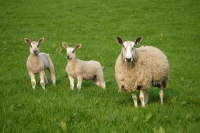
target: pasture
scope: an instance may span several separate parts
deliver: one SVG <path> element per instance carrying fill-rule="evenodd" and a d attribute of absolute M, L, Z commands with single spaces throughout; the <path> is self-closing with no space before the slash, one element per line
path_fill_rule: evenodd
<path fill-rule="evenodd" d="M 169 0 L 165 1 L 155 0 L 142 0 L 138 1 L 132 0 L 100 0 L 75 0 L 71 1 L 67 0 L 35 0 L 31 1 L 19 0 L 1 0 L 0 9 L 0 64 L 0 132 L 4 133 L 21 132 L 53 133 L 58 132 L 78 132 L 85 133 L 92 132 L 107 133 L 137 132 L 146 133 L 196 133 L 200 131 L 200 59 L 199 55 L 200 45 L 200 21 L 199 0 Z M 159 48 L 167 55 L 170 66 L 170 78 L 168 88 L 164 90 L 164 105 L 161 105 L 159 101 L 158 88 L 152 88 L 149 92 L 149 102 L 145 108 L 141 107 L 140 100 L 138 100 L 139 107 L 135 109 L 130 93 L 126 92 L 118 93 L 118 87 L 115 79 L 114 68 L 116 59 L 121 51 L 121 47 L 116 41 L 116 36 L 120 36 L 125 40 L 134 40 L 138 36 L 143 36 L 143 40 L 137 47 L 144 45 L 151 45 Z M 63 41 L 72 47 L 81 42 L 82 46 L 77 52 L 77 57 L 83 60 L 98 60 L 104 67 L 104 76 L 107 88 L 104 90 L 98 87 L 91 81 L 83 81 L 81 90 L 70 90 L 69 81 L 65 69 L 67 63 L 65 50 L 62 46 Z M 39 83 L 39 75 L 36 76 L 37 85 L 35 90 L 32 89 L 30 79 L 27 72 L 26 63 L 29 53 L 29 46 L 24 42 L 24 38 L 28 38 L 32 41 L 37 41 L 44 36 L 44 42 L 40 47 L 40 51 L 49 53 L 54 64 L 57 81 L 57 85 L 53 86 L 49 75 L 46 71 L 49 82 L 46 86 L 46 90 L 43 90 Z"/>

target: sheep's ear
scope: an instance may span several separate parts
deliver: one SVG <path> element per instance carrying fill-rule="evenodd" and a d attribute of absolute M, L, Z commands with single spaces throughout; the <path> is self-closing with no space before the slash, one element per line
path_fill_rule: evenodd
<path fill-rule="evenodd" d="M 31 45 L 31 41 L 27 38 L 24 38 L 25 43 L 29 44 L 30 45 Z"/>
<path fill-rule="evenodd" d="M 124 42 L 123 41 L 121 37 L 117 36 L 116 39 L 119 44 L 123 45 Z"/>
<path fill-rule="evenodd" d="M 68 45 L 64 42 L 62 42 L 62 44 L 63 48 L 67 49 L 68 47 Z"/>
<path fill-rule="evenodd" d="M 81 48 L 81 44 L 77 44 L 79 45 L 76 45 L 73 51 L 74 52 L 80 48 Z"/>
<path fill-rule="evenodd" d="M 75 51 L 79 49 L 80 47 L 81 49 L 81 44 L 77 44 L 74 49 L 73 51 Z"/>
<path fill-rule="evenodd" d="M 135 45 L 139 44 L 142 40 L 142 37 L 140 36 L 136 38 L 138 39 L 135 40 Z"/>
<path fill-rule="evenodd" d="M 42 44 L 44 42 L 44 38 L 40 38 L 39 42 L 38 40 L 38 45 Z"/>

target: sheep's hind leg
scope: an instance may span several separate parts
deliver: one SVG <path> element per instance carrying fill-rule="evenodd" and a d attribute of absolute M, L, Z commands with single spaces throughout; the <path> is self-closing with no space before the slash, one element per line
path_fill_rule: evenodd
<path fill-rule="evenodd" d="M 98 79 L 96 75 L 93 80 L 93 81 L 97 86 L 102 88 L 105 89 L 106 87 L 104 79 Z"/>
<path fill-rule="evenodd" d="M 43 89 L 45 89 L 45 84 L 44 79 L 45 75 L 44 71 L 43 71 L 39 73 L 40 77 L 40 83 Z"/>
<path fill-rule="evenodd" d="M 36 83 L 35 77 L 34 73 L 30 72 L 29 71 L 29 75 L 31 79 L 32 88 L 35 89 Z"/>
<path fill-rule="evenodd" d="M 130 93 L 132 94 L 132 98 L 134 102 L 134 106 L 137 107 L 138 107 L 137 100 L 137 96 L 134 92 Z"/>
<path fill-rule="evenodd" d="M 144 101 L 146 105 L 148 102 L 148 91 L 146 91 L 148 90 L 144 91 Z"/>
<path fill-rule="evenodd" d="M 48 80 L 45 73 L 44 74 L 44 79 L 46 84 L 48 84 Z"/>
<path fill-rule="evenodd" d="M 93 80 L 94 83 L 99 87 L 101 87 L 101 82 L 97 79 L 96 75 Z"/>
<path fill-rule="evenodd" d="M 159 95 L 160 97 L 160 101 L 162 105 L 163 103 L 163 99 L 164 95 L 163 91 L 163 87 L 160 87 Z"/>
<path fill-rule="evenodd" d="M 54 68 L 55 67 L 51 66 L 49 72 L 51 76 L 51 78 L 53 85 L 56 85 L 56 78 L 54 72 Z"/>
<path fill-rule="evenodd" d="M 144 90 L 140 89 L 140 100 L 143 108 L 144 106 L 145 108 L 145 94 Z"/>

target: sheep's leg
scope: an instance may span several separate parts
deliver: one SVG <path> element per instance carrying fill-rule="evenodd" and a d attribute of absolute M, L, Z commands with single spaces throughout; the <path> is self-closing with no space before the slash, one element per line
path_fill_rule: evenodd
<path fill-rule="evenodd" d="M 105 81 L 101 81 L 101 86 L 104 90 L 106 87 Z"/>
<path fill-rule="evenodd" d="M 103 77 L 102 79 L 101 77 L 100 81 L 100 85 L 104 90 L 106 87 L 106 85 Z"/>
<path fill-rule="evenodd" d="M 35 89 L 36 83 L 35 77 L 34 73 L 30 72 L 29 71 L 29 75 L 31 79 L 32 88 Z"/>
<path fill-rule="evenodd" d="M 144 99 L 146 105 L 148 102 L 148 91 L 144 91 Z"/>
<path fill-rule="evenodd" d="M 97 86 L 102 88 L 105 89 L 106 87 L 105 82 L 103 78 L 97 79 L 99 78 L 95 76 L 95 79 L 94 77 L 93 81 Z"/>
<path fill-rule="evenodd" d="M 50 68 L 49 73 L 50 71 L 51 78 L 53 85 L 56 85 L 56 78 L 54 72 L 54 66 L 50 66 Z"/>
<path fill-rule="evenodd" d="M 138 107 L 137 100 L 137 96 L 134 92 L 130 93 L 132 94 L 132 98 L 134 102 L 134 106 L 137 107 Z"/>
<path fill-rule="evenodd" d="M 45 89 L 45 85 L 44 78 L 45 74 L 43 70 L 42 72 L 39 73 L 40 77 L 40 83 L 43 89 Z"/>
<path fill-rule="evenodd" d="M 69 75 L 68 76 L 68 77 L 70 81 L 70 87 L 72 91 L 74 88 L 74 78 Z"/>
<path fill-rule="evenodd" d="M 94 83 L 99 87 L 101 87 L 101 82 L 97 79 L 96 75 L 93 80 Z"/>
<path fill-rule="evenodd" d="M 145 94 L 144 90 L 140 89 L 140 100 L 143 108 L 144 106 L 145 108 Z"/>
<path fill-rule="evenodd" d="M 163 91 L 163 87 L 160 87 L 159 95 L 160 97 L 160 101 L 162 105 L 163 103 L 163 98 L 164 94 Z"/>
<path fill-rule="evenodd" d="M 77 78 L 78 80 L 77 87 L 80 91 L 82 84 L 82 80 L 83 80 L 82 76 L 78 76 Z"/>
<path fill-rule="evenodd" d="M 53 85 L 56 85 L 56 78 L 54 73 L 53 72 L 49 73 L 51 74 L 51 78 Z"/>
<path fill-rule="evenodd" d="M 48 84 L 48 80 L 45 73 L 44 74 L 44 79 L 46 84 Z"/>

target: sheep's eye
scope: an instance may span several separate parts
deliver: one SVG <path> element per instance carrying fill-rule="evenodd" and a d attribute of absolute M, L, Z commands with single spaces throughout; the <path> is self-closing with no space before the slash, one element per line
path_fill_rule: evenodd
<path fill-rule="evenodd" d="M 126 49 L 126 48 L 123 44 L 123 48 Z"/>

